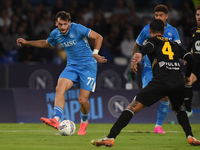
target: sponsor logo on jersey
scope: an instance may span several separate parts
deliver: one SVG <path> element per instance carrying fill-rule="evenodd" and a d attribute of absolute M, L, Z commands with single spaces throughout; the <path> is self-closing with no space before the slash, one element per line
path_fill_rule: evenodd
<path fill-rule="evenodd" d="M 159 61 L 159 66 L 160 68 L 164 66 L 168 69 L 173 70 L 180 70 L 180 63 L 178 62 L 167 62 L 161 61 L 160 63 Z"/>
<path fill-rule="evenodd" d="M 108 109 L 109 111 L 113 117 L 118 118 L 124 109 L 129 105 L 129 101 L 124 97 L 119 95 L 116 95 L 112 97 L 111 98 L 108 103 Z"/>
<path fill-rule="evenodd" d="M 200 51 L 200 40 L 197 40 L 195 43 L 195 49 L 198 51 Z"/>
<path fill-rule="evenodd" d="M 69 47 L 77 44 L 77 40 L 76 39 L 71 41 L 60 43 L 62 46 L 63 47 Z"/>

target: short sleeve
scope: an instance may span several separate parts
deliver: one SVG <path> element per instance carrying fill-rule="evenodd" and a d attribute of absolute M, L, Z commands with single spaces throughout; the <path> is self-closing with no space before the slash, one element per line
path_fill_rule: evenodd
<path fill-rule="evenodd" d="M 140 33 L 136 40 L 137 43 L 141 46 L 142 46 L 143 42 L 148 38 L 150 37 L 149 33 L 149 29 L 148 26 L 145 26 Z"/>
<path fill-rule="evenodd" d="M 91 30 L 92 29 L 87 28 L 84 26 L 80 24 L 78 24 L 77 29 L 78 33 L 83 36 L 86 37 L 90 38 L 89 37 L 89 34 Z"/>
<path fill-rule="evenodd" d="M 181 44 L 180 37 L 178 32 L 176 28 L 174 28 L 173 37 L 174 35 L 173 40 L 173 41 L 179 44 Z"/>
<path fill-rule="evenodd" d="M 50 35 L 47 39 L 47 41 L 50 45 L 54 45 L 58 43 L 57 42 L 55 39 L 55 31 L 53 30 Z"/>
<path fill-rule="evenodd" d="M 154 51 L 154 45 L 153 38 L 150 38 L 146 39 L 143 43 L 142 50 L 140 52 L 144 55 L 145 55 Z"/>

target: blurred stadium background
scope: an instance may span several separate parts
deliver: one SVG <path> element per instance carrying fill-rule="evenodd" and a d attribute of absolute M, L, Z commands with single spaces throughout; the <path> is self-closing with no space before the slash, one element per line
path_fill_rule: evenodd
<path fill-rule="evenodd" d="M 1 102 L 0 109 L 0 122 L 40 122 L 40 116 L 51 117 L 55 93 L 54 89 L 59 75 L 65 66 L 67 57 L 61 46 L 57 45 L 47 49 L 43 49 L 26 46 L 20 47 L 16 45 L 16 39 L 20 37 L 30 40 L 46 39 L 51 31 L 55 26 L 54 20 L 55 14 L 59 11 L 64 10 L 70 13 L 72 18 L 72 22 L 79 23 L 101 34 L 104 38 L 100 54 L 105 56 L 108 60 L 108 64 L 98 64 L 97 88 L 96 92 L 91 94 L 90 99 L 91 106 L 90 122 L 99 123 L 113 122 L 127 104 L 141 88 L 141 81 L 142 63 L 139 67 L 139 71 L 135 76 L 129 68 L 129 64 L 131 56 L 132 47 L 138 35 L 144 26 L 149 23 L 154 17 L 153 8 L 158 4 L 164 4 L 168 6 L 169 10 L 169 14 L 168 23 L 177 28 L 183 47 L 187 47 L 190 41 L 189 30 L 196 25 L 195 16 L 195 8 L 200 2 L 200 0 L 126 0 L 31 0 L 0 0 L 0 98 Z M 77 101 L 78 85 L 66 93 L 66 106 L 64 118 L 79 122 L 79 114 Z M 190 119 L 191 123 L 200 123 L 200 83 L 194 83 L 194 95 L 193 104 L 194 114 Z M 140 123 L 155 123 L 157 104 L 152 107 L 145 109 L 141 114 L 148 113 L 151 115 L 136 118 L 133 122 Z M 171 110 L 166 118 L 165 123 L 172 123 L 176 122 L 175 116 Z M 93 48 L 93 41 L 89 41 L 91 48 Z M 184 72 L 184 65 L 182 67 Z"/>

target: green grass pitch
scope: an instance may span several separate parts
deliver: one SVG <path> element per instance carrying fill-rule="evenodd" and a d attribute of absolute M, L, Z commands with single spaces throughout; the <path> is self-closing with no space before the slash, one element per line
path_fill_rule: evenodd
<path fill-rule="evenodd" d="M 187 141 L 184 133 L 180 125 L 176 124 L 163 124 L 163 129 L 168 133 L 164 134 L 153 134 L 154 124 L 130 124 L 125 128 L 122 131 L 118 137 L 116 138 L 114 146 L 110 148 L 102 146 L 98 148 L 89 144 L 92 139 L 97 139 L 106 136 L 113 124 L 95 124 L 89 123 L 86 135 L 82 136 L 78 136 L 77 132 L 79 128 L 79 124 L 76 124 L 76 133 L 71 136 L 61 136 L 58 131 L 41 123 L 37 124 L 24 124 L 0 123 L 0 150 L 63 150 L 85 150 L 102 149 L 125 150 L 189 150 L 196 150 L 200 148 L 199 146 L 190 146 Z M 192 124 L 193 133 L 197 139 L 200 139 L 200 124 Z"/>

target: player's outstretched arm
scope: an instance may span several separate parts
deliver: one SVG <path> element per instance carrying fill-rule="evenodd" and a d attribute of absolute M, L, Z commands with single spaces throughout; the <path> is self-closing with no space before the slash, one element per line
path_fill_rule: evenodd
<path fill-rule="evenodd" d="M 47 41 L 48 40 L 42 40 L 32 41 L 28 41 L 22 38 L 18 38 L 17 41 L 16 40 L 18 46 L 27 45 L 29 45 L 35 47 L 43 48 L 47 48 L 51 46 Z"/>
<path fill-rule="evenodd" d="M 89 38 L 96 40 L 93 42 L 95 42 L 94 45 L 94 49 L 96 49 L 100 50 L 102 44 L 103 38 L 101 35 L 96 32 L 92 30 L 91 29 L 89 36 Z"/>
<path fill-rule="evenodd" d="M 93 57 L 95 58 L 98 63 L 103 63 L 107 62 L 107 59 L 104 58 L 106 57 L 98 55 L 98 53 L 101 47 L 103 39 L 103 37 L 99 34 L 91 30 L 90 35 L 89 33 L 89 38 L 96 40 L 95 41 L 93 53 Z"/>

